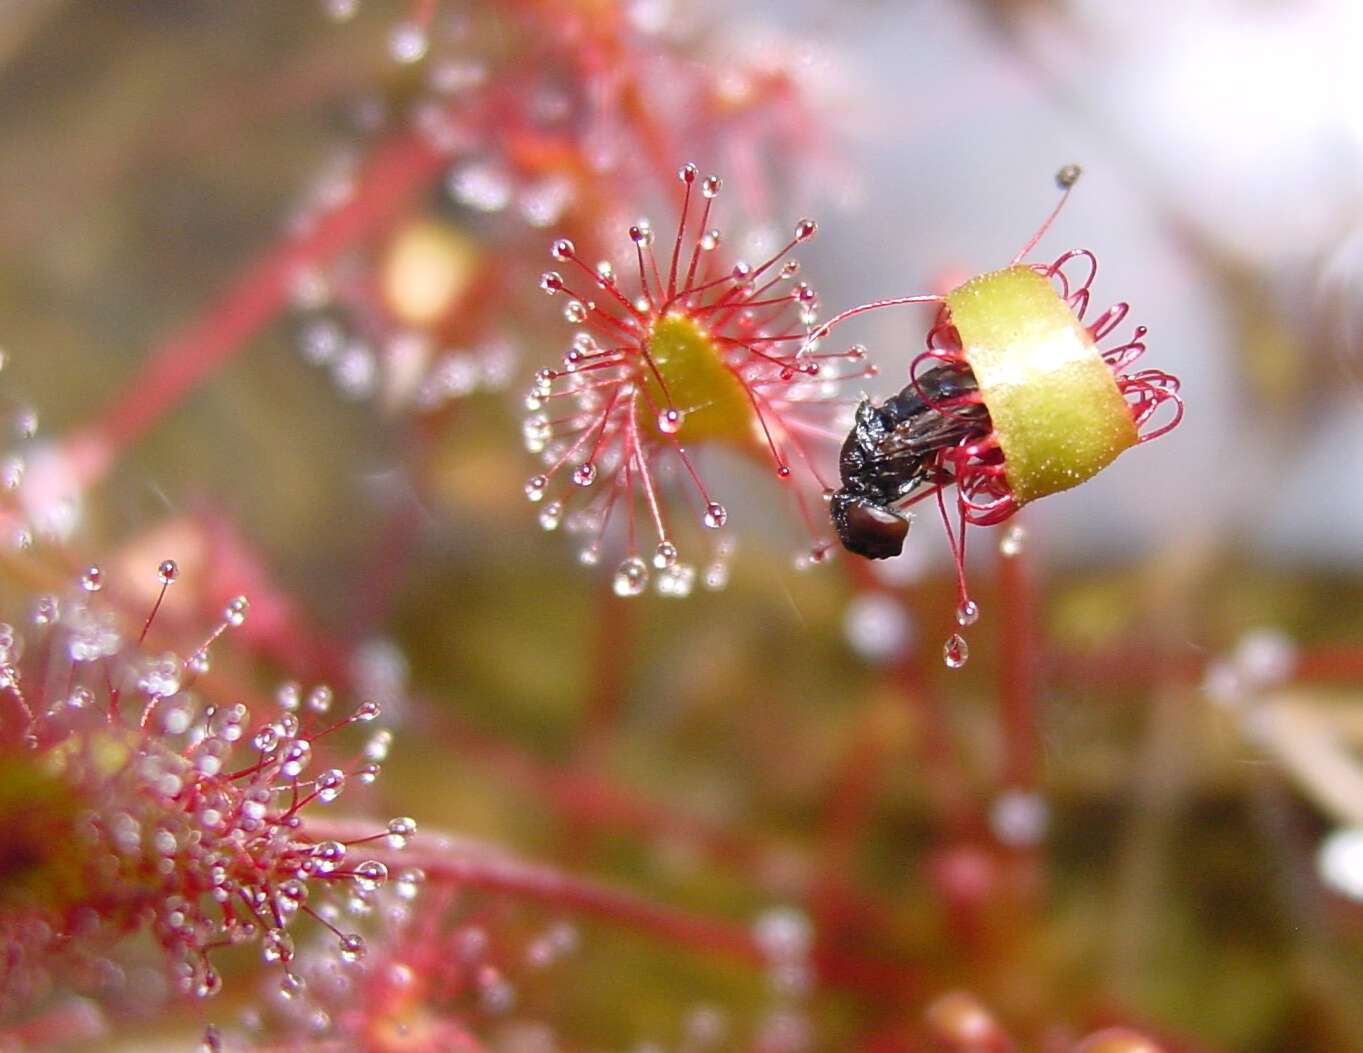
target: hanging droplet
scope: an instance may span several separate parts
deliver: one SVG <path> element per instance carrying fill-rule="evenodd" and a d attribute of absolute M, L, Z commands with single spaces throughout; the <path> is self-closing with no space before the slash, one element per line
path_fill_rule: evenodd
<path fill-rule="evenodd" d="M 795 239 L 799 242 L 804 242 L 810 240 L 817 232 L 818 226 L 816 221 L 809 218 L 805 218 L 798 223 L 795 229 Z"/>
<path fill-rule="evenodd" d="M 174 560 L 167 559 L 160 563 L 158 569 L 158 575 L 159 579 L 163 584 L 168 585 L 177 580 L 179 572 L 177 564 Z"/>
<path fill-rule="evenodd" d="M 664 569 L 672 566 L 677 562 L 678 552 L 676 545 L 669 540 L 664 540 L 657 545 L 653 559 L 653 565 L 659 569 Z"/>
<path fill-rule="evenodd" d="M 552 243 L 551 250 L 551 254 L 555 260 L 562 261 L 571 260 L 575 253 L 575 248 L 574 244 L 570 239 L 564 238 L 559 238 Z"/>
<path fill-rule="evenodd" d="M 713 199 L 718 196 L 722 187 L 722 181 L 720 177 L 712 175 L 707 177 L 702 184 L 702 193 L 706 199 Z"/>
<path fill-rule="evenodd" d="M 955 632 L 946 641 L 943 648 L 943 659 L 946 666 L 952 669 L 962 668 L 968 660 L 969 650 L 967 642 L 961 634 Z"/>
<path fill-rule="evenodd" d="M 972 626 L 979 620 L 980 612 L 977 602 L 967 598 L 956 609 L 955 616 L 958 624 L 964 627 Z"/>
<path fill-rule="evenodd" d="M 647 566 L 641 558 L 634 555 L 621 562 L 615 573 L 613 581 L 613 590 L 617 596 L 626 597 L 638 596 L 643 592 L 647 584 L 649 574 Z"/>
<path fill-rule="evenodd" d="M 716 502 L 710 502 L 707 506 L 703 519 L 704 526 L 711 529 L 717 529 L 723 527 L 727 521 L 727 510 L 723 505 Z"/>
<path fill-rule="evenodd" d="M 584 487 L 588 487 L 596 480 L 597 474 L 596 466 L 591 462 L 586 462 L 575 469 L 572 476 L 572 480 L 577 486 Z"/>

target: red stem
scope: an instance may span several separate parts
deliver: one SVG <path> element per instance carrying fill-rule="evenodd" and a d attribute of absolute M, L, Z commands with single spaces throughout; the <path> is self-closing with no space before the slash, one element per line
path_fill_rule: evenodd
<path fill-rule="evenodd" d="M 390 851 L 378 844 L 370 852 L 394 868 L 419 867 L 431 882 L 496 892 L 594 916 L 674 944 L 759 965 L 767 959 L 748 927 L 662 905 L 630 892 L 517 859 L 497 847 L 470 839 L 443 835 L 423 835 L 402 851 Z M 915 980 L 910 968 L 816 946 L 811 958 L 822 980 L 863 995 L 907 999 Z M 351 822 L 319 820 L 308 824 L 313 837 L 345 839 L 367 833 L 370 826 Z"/>
<path fill-rule="evenodd" d="M 272 247 L 247 266 L 234 283 L 198 317 L 156 347 L 139 373 L 115 398 L 100 418 L 68 441 L 80 453 L 76 466 L 84 486 L 98 481 L 111 467 L 118 452 L 137 441 L 181 400 L 269 324 L 288 303 L 293 282 L 302 269 L 322 264 L 390 221 L 414 193 L 439 173 L 447 159 L 415 130 L 404 131 L 378 146 L 360 175 L 353 195 L 341 206 L 322 216 L 307 234 Z"/>

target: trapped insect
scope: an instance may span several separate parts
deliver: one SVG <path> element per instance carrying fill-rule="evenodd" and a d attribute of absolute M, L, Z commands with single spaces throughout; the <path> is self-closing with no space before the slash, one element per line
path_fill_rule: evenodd
<path fill-rule="evenodd" d="M 939 310 L 924 351 L 912 361 L 908 385 L 878 406 L 863 400 L 840 453 L 841 487 L 830 496 L 830 515 L 839 538 L 849 551 L 874 560 L 900 554 L 910 526 L 904 510 L 921 499 L 936 497 L 956 565 L 962 626 L 979 617 L 965 582 L 966 527 L 1001 524 L 1027 502 L 1084 483 L 1128 448 L 1165 434 L 1179 423 L 1183 410 L 1177 378 L 1161 370 L 1128 371 L 1145 350 L 1146 328 L 1137 326 L 1128 340 L 1108 349 L 1099 346 L 1127 317 L 1129 305 L 1120 302 L 1085 322 L 1098 260 L 1088 249 L 1070 250 L 1048 264 L 1021 263 L 1059 214 L 1080 171 L 1071 164 L 1056 175 L 1063 196 L 1040 228 L 1006 268 L 977 276 L 945 295 L 908 296 L 865 304 L 842 312 L 813 332 L 816 341 L 847 318 L 883 307 L 916 303 L 935 304 Z M 944 491 L 956 486 L 956 523 L 948 512 Z M 1151 424 L 1159 409 L 1170 407 L 1158 425 Z"/>

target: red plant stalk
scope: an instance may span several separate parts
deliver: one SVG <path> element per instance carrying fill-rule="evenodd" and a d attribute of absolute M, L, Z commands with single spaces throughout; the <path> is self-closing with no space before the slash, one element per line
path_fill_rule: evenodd
<path fill-rule="evenodd" d="M 768 960 L 757 937 L 746 927 L 659 904 L 635 894 L 518 859 L 497 846 L 453 835 L 423 833 L 391 858 L 395 865 L 420 868 L 429 883 L 495 892 L 593 916 L 673 944 L 758 965 Z M 917 979 L 912 968 L 817 946 L 810 956 L 821 980 L 865 996 L 907 998 Z M 342 839 L 368 838 L 372 832 L 365 824 L 342 820 L 321 819 L 317 826 L 318 835 Z M 366 846 L 373 857 L 383 861 L 389 854 L 381 841 Z"/>

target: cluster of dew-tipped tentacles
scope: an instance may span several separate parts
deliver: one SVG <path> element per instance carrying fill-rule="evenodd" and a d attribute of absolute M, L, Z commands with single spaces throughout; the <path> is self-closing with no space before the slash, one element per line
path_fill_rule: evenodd
<path fill-rule="evenodd" d="M 386 729 L 375 732 L 347 764 L 316 770 L 316 744 L 341 729 L 377 719 L 379 703 L 365 701 L 345 716 L 331 717 L 331 689 L 287 684 L 253 714 L 245 704 L 209 702 L 195 686 L 209 671 L 209 645 L 247 618 L 248 602 L 241 596 L 227 604 L 222 620 L 188 657 L 145 650 L 148 629 L 179 569 L 169 559 L 159 566 L 161 593 L 140 631 L 101 595 L 102 574 L 92 567 L 69 594 L 38 597 L 29 640 L 0 625 L 0 702 L 4 707 L 0 817 L 11 839 L 6 851 L 20 863 L 8 891 L 0 891 L 0 932 L 10 953 L 0 980 L 0 1002 L 17 1003 L 67 958 L 92 960 L 120 937 L 145 926 L 168 955 L 175 986 L 200 998 L 216 993 L 223 982 L 209 955 L 217 948 L 255 942 L 266 961 L 280 965 L 282 993 L 297 993 L 302 980 L 287 968 L 294 955 L 292 928 L 305 915 L 333 932 L 341 959 L 354 962 L 366 951 L 362 935 L 339 928 L 344 901 L 371 896 L 389 877 L 384 863 L 364 857 L 363 843 L 380 840 L 399 848 L 416 832 L 412 819 L 395 818 L 372 834 L 341 841 L 311 835 L 307 816 L 315 807 L 335 801 L 349 785 L 373 782 L 392 736 Z"/>
<path fill-rule="evenodd" d="M 548 530 L 564 527 L 587 538 L 579 556 L 585 564 L 598 563 L 613 525 L 623 534 L 625 555 L 614 573 L 614 589 L 622 597 L 643 593 L 654 570 L 660 595 L 686 596 L 694 585 L 698 568 L 682 559 L 663 493 L 663 478 L 680 477 L 696 522 L 709 531 L 724 527 L 730 514 L 706 484 L 692 454 L 697 445 L 727 444 L 749 452 L 767 450 L 779 480 L 788 481 L 812 541 L 811 558 L 822 558 L 829 546 L 822 496 L 829 488 L 814 447 L 842 440 L 848 401 L 841 397 L 842 382 L 875 374 L 861 347 L 826 354 L 810 344 L 809 331 L 817 321 L 818 297 L 809 285 L 797 279 L 799 264 L 787 255 L 817 233 L 814 220 L 800 220 L 788 242 L 756 266 L 723 257 L 721 232 L 709 224 L 721 181 L 689 164 L 679 170 L 683 201 L 673 243 L 661 262 L 654 250 L 654 232 L 645 221 L 629 228 L 638 286 L 632 294 L 622 290 L 610 262 L 590 265 L 567 238 L 553 243 L 552 257 L 576 270 L 577 280 L 552 270 L 540 278 L 547 294 L 568 296 L 564 317 L 581 328 L 558 369 L 541 369 L 527 398 L 526 444 L 546 466 L 524 486 L 528 499 L 543 504 L 539 521 Z M 703 579 L 712 589 L 724 586 L 730 546 L 716 545 Z"/>

